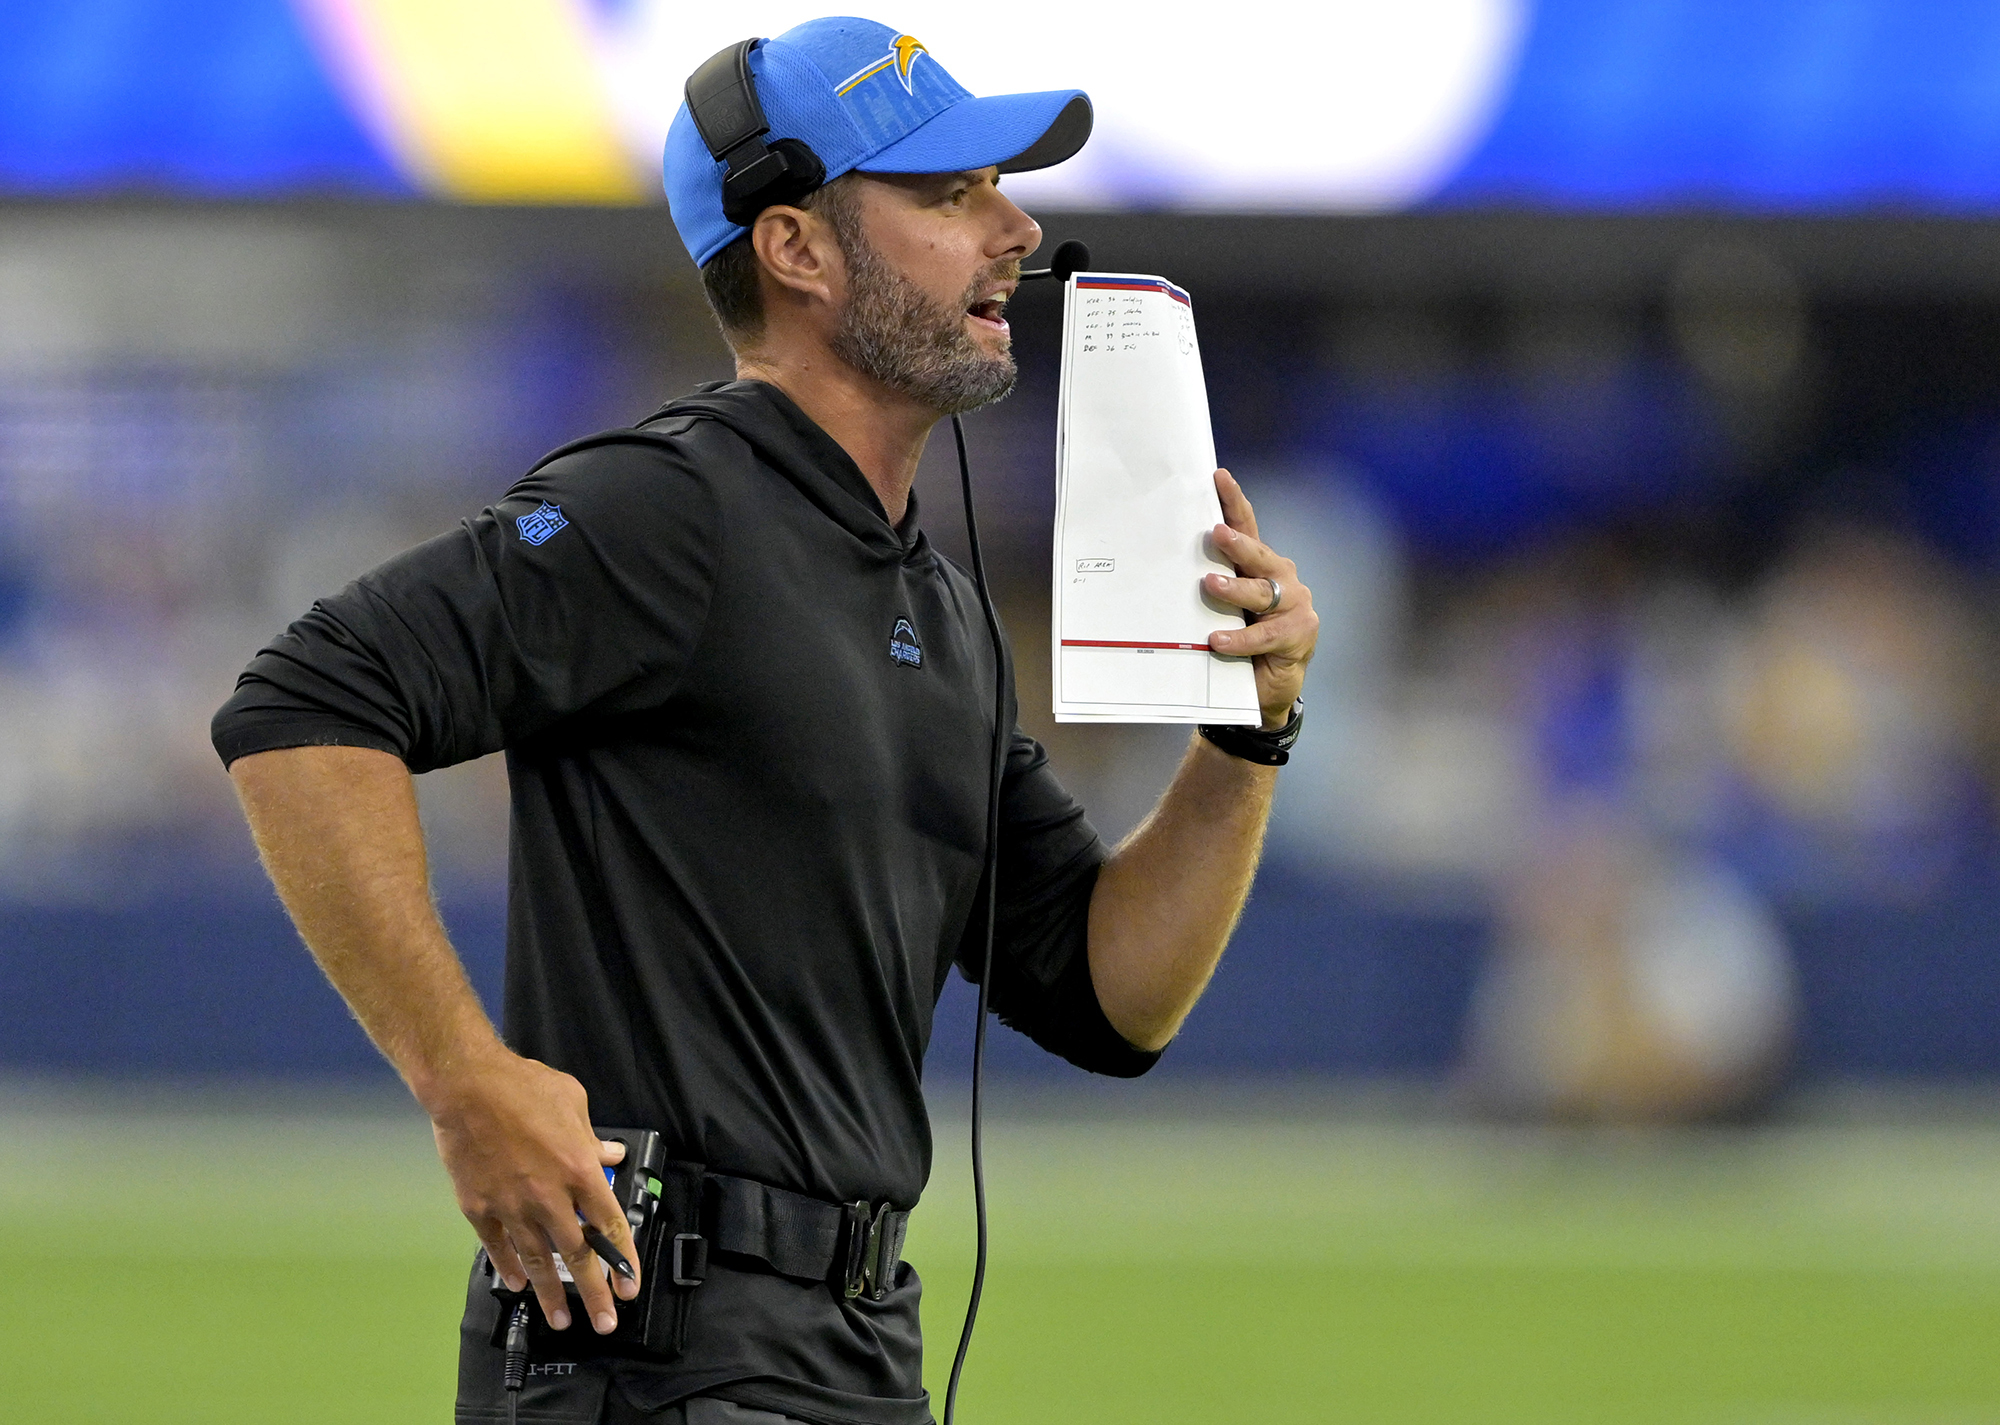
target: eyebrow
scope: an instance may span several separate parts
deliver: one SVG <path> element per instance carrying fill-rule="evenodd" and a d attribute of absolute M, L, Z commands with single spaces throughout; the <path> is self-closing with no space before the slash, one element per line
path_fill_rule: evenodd
<path fill-rule="evenodd" d="M 930 174 L 917 174 L 905 175 L 911 179 L 926 181 L 935 185 L 930 191 L 942 194 L 960 186 L 973 186 L 984 180 L 979 171 L 965 170 Z M 991 181 L 996 190 L 999 185 L 999 176 L 996 172 Z"/>

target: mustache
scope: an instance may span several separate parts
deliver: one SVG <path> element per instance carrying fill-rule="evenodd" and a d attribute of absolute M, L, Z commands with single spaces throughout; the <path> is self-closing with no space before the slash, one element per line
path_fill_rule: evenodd
<path fill-rule="evenodd" d="M 1021 270 L 1020 259 L 1004 259 L 991 264 L 980 272 L 965 290 L 960 310 L 967 309 L 997 283 L 1008 282 L 1018 283 Z"/>

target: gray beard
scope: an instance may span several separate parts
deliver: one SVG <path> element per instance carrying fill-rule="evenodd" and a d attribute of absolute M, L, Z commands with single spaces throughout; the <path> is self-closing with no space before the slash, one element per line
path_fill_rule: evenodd
<path fill-rule="evenodd" d="M 843 245 L 849 280 L 849 298 L 832 342 L 834 352 L 851 366 L 905 396 L 944 415 L 961 414 L 999 400 L 1009 393 L 1016 382 L 1016 365 L 1009 351 L 996 356 L 984 352 L 964 325 L 966 310 L 991 280 L 989 273 L 971 288 L 957 310 L 941 304 L 890 265 L 865 243 L 855 242 L 850 251 Z"/>

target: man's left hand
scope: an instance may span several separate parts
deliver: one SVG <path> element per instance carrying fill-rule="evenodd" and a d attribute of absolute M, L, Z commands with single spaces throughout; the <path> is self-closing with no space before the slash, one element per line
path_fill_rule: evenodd
<path fill-rule="evenodd" d="M 1211 598 L 1241 608 L 1254 617 L 1246 628 L 1212 633 L 1209 646 L 1219 654 L 1253 657 L 1259 702 L 1267 730 L 1284 726 L 1301 691 L 1305 670 L 1315 648 L 1319 622 L 1309 590 L 1300 580 L 1295 564 L 1260 541 L 1254 510 L 1235 479 L 1225 470 L 1217 470 L 1215 480 L 1225 520 L 1212 531 L 1215 551 L 1237 569 L 1238 578 L 1211 573 L 1202 579 L 1203 592 Z M 1279 597 L 1272 608 L 1274 587 Z"/>

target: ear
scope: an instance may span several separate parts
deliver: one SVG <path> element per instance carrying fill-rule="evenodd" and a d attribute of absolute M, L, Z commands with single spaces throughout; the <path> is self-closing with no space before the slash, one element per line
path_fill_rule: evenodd
<path fill-rule="evenodd" d="M 838 306 L 844 295 L 845 269 L 839 245 L 830 226 L 816 214 L 782 204 L 763 210 L 750 230 L 751 245 L 758 258 L 765 290 L 767 320 L 772 311 L 783 306 Z"/>

